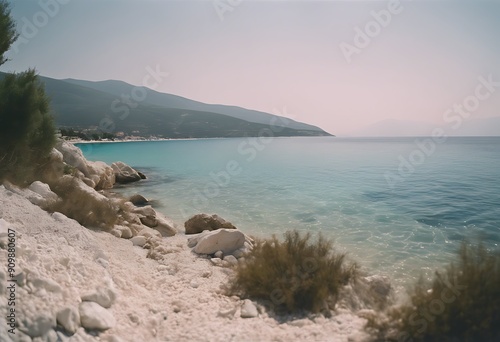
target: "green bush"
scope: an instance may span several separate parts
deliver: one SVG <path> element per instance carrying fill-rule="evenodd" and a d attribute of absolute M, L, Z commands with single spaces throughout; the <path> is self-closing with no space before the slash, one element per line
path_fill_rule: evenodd
<path fill-rule="evenodd" d="M 229 290 L 230 294 L 236 294 L 255 299 L 260 299 L 271 305 L 276 312 L 284 311 L 295 312 L 304 310 L 315 312 L 334 307 L 340 288 L 349 282 L 356 272 L 356 264 L 347 264 L 345 254 L 335 253 L 331 240 L 327 240 L 320 235 L 317 240 L 312 242 L 310 234 L 302 236 L 296 231 L 286 233 L 284 241 L 280 241 L 275 237 L 262 241 L 257 241 L 252 251 L 246 258 L 246 262 L 236 268 L 235 276 L 231 280 Z"/>
<path fill-rule="evenodd" d="M 7 51 L 17 38 L 18 36 L 15 30 L 15 24 L 10 15 L 10 9 L 8 4 L 5 0 L 0 0 L 0 65 L 6 62 L 6 58 L 2 55 Z"/>
<path fill-rule="evenodd" d="M 411 295 L 411 304 L 406 305 L 392 312 L 391 317 L 397 324 L 398 337 L 392 339 L 399 341 L 500 341 L 500 252 L 490 252 L 481 244 L 470 246 L 464 242 L 458 254 L 458 261 L 451 264 L 444 273 L 436 272 L 434 279 L 430 283 L 422 280 L 416 285 Z"/>
<path fill-rule="evenodd" d="M 53 119 L 50 114 L 49 103 L 43 87 L 33 69 L 19 74 L 8 74 L 0 83 L 0 181 L 8 179 L 18 184 L 28 183 L 33 180 L 37 171 L 46 161 L 48 156 L 56 141 Z"/>

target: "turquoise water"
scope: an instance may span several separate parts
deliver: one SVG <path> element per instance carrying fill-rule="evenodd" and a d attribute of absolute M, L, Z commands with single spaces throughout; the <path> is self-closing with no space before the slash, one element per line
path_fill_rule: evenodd
<path fill-rule="evenodd" d="M 428 275 L 449 261 L 464 238 L 483 238 L 490 248 L 497 248 L 500 241 L 500 138 L 450 138 L 442 144 L 422 139 L 408 138 L 347 139 L 325 137 L 321 138 L 284 138 L 262 141 L 251 139 L 223 139 L 87 144 L 79 145 L 88 159 L 109 162 L 120 160 L 148 174 L 148 180 L 118 189 L 129 195 L 138 192 L 154 200 L 154 205 L 180 225 L 191 215 L 199 212 L 216 213 L 229 220 L 247 233 L 262 236 L 282 233 L 290 229 L 322 233 L 335 239 L 339 249 L 344 250 L 370 272 L 389 275 L 396 285 L 403 286 L 423 273 Z"/>

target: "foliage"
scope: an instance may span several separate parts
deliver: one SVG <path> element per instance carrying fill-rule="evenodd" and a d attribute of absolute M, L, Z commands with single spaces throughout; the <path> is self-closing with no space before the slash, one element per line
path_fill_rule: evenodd
<path fill-rule="evenodd" d="M 7 178 L 17 183 L 29 182 L 39 168 L 45 161 L 56 141 L 53 119 L 50 114 L 49 101 L 45 93 L 44 89 L 33 69 L 19 74 L 8 74 L 0 83 L 0 180 Z"/>
<path fill-rule="evenodd" d="M 246 257 L 246 262 L 238 266 L 235 275 L 230 284 L 229 292 L 252 298 L 267 301 L 278 311 L 284 310 L 291 312 L 303 310 L 317 312 L 335 305 L 336 298 L 341 287 L 349 282 L 356 274 L 356 264 L 348 265 L 345 259 L 345 254 L 336 253 L 333 248 L 333 243 L 320 235 L 316 241 L 311 242 L 311 237 L 309 233 L 302 236 L 296 231 L 286 233 L 284 241 L 278 240 L 274 235 L 272 239 L 256 242 L 253 251 Z"/>
<path fill-rule="evenodd" d="M 90 188 L 83 185 L 82 181 L 73 176 L 67 175 L 51 186 L 53 191 L 62 199 L 52 206 L 49 210 L 59 212 L 77 221 L 82 225 L 91 228 L 110 229 L 114 226 L 118 219 L 118 207 L 114 205 L 112 201 L 102 195 L 98 194 Z"/>
<path fill-rule="evenodd" d="M 8 60 L 4 57 L 4 53 L 7 51 L 17 38 L 18 36 L 15 30 L 15 24 L 10 15 L 10 9 L 8 4 L 5 0 L 0 0 L 0 65 L 4 64 Z"/>
<path fill-rule="evenodd" d="M 490 252 L 481 244 L 470 246 L 463 242 L 458 254 L 458 262 L 452 263 L 443 273 L 437 272 L 433 280 L 430 284 L 421 279 L 416 285 L 411 295 L 411 303 L 396 310 L 391 313 L 392 320 L 398 322 L 399 336 L 393 340 L 406 341 L 500 341 L 500 252 Z"/>

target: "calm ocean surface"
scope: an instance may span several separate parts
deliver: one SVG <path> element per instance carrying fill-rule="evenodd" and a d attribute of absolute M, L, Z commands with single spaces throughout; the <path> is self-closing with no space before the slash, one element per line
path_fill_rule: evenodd
<path fill-rule="evenodd" d="M 490 248 L 497 248 L 500 241 L 500 138 L 450 138 L 442 143 L 432 143 L 428 140 L 411 138 L 328 138 L 279 138 L 262 142 L 254 139 L 224 139 L 88 144 L 78 144 L 88 159 L 108 162 L 122 161 L 144 172 L 150 179 L 119 189 L 126 194 L 140 193 L 155 200 L 155 207 L 181 225 L 190 215 L 201 212 L 216 213 L 232 222 L 246 233 L 262 236 L 281 233 L 291 229 L 322 233 L 335 239 L 339 249 L 344 250 L 370 272 L 391 276 L 396 285 L 403 286 L 423 273 L 428 275 L 448 262 L 464 238 L 482 238 Z"/>

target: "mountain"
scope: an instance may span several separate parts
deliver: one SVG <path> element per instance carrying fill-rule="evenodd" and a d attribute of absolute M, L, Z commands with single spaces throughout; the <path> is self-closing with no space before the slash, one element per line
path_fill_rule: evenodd
<path fill-rule="evenodd" d="M 290 125 L 271 126 L 273 115 L 265 113 L 257 112 L 240 108 L 235 111 L 237 116 L 243 112 L 248 119 L 244 120 L 238 117 L 226 115 L 215 110 L 220 109 L 225 113 L 230 111 L 231 106 L 205 105 L 198 102 L 172 95 L 159 93 L 147 88 L 143 88 L 148 93 L 147 100 L 139 103 L 128 103 L 121 99 L 122 89 L 130 96 L 133 86 L 118 81 L 92 82 L 73 80 L 69 81 L 40 77 L 45 86 L 46 92 L 51 99 L 51 106 L 54 111 L 56 124 L 60 127 L 69 127 L 79 129 L 98 129 L 115 132 L 124 132 L 128 135 L 148 136 L 152 135 L 168 138 L 198 138 L 258 136 L 273 128 L 273 136 L 330 136 L 330 134 L 316 127 L 296 122 L 290 120 Z M 255 122 L 264 118 L 268 119 L 267 123 Z M 99 84 L 94 87 L 86 87 L 92 83 Z M 0 79 L 5 74 L 0 73 Z M 101 88 L 105 84 L 110 86 Z M 172 99 L 169 105 L 168 99 Z"/>
<path fill-rule="evenodd" d="M 322 132 L 324 131 L 317 127 L 278 116 L 258 111 L 245 109 L 240 107 L 214 104 L 207 104 L 171 94 L 161 93 L 145 87 L 137 87 L 121 81 L 110 80 L 94 82 L 95 81 L 86 81 L 71 79 L 65 79 L 64 81 L 70 83 L 100 91 L 119 97 L 123 95 L 131 95 L 134 88 L 139 88 L 147 93 L 144 103 L 164 107 L 207 112 L 218 113 L 251 122 L 268 125 L 274 122 L 285 122 L 281 119 L 286 119 L 287 127 L 300 130 L 308 130 Z"/>
<path fill-rule="evenodd" d="M 446 123 L 444 122 L 440 125 L 424 122 L 405 120 L 388 119 L 373 124 L 351 133 L 349 136 L 382 137 L 403 137 L 426 136 L 430 136 L 435 128 L 442 128 L 448 136 L 500 136 L 500 116 L 495 117 L 483 118 L 473 118 L 462 121 L 459 127 L 455 128 L 452 126 L 457 123 Z"/>

